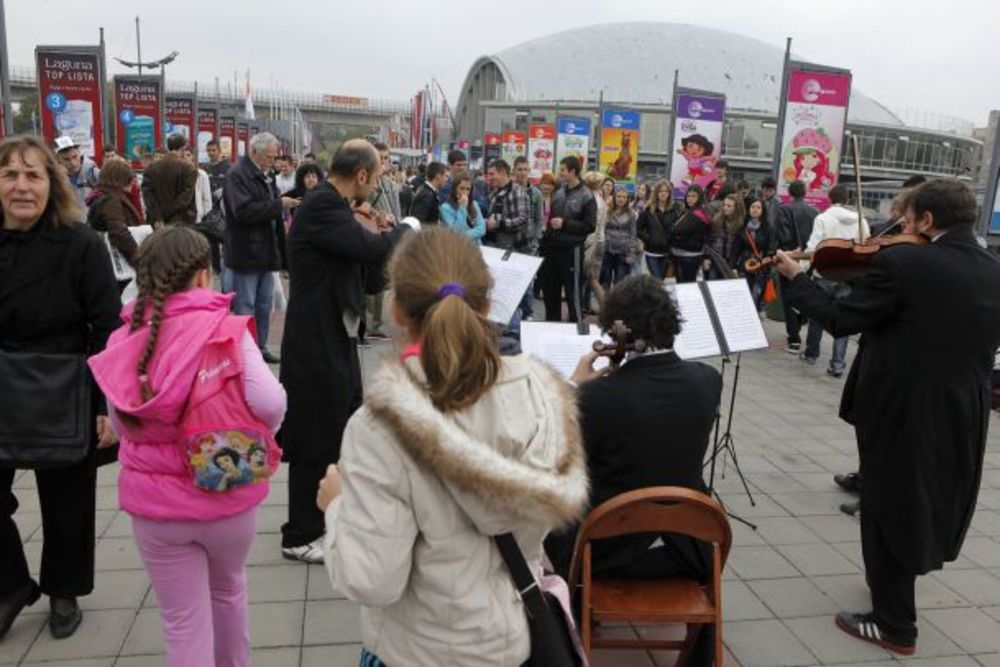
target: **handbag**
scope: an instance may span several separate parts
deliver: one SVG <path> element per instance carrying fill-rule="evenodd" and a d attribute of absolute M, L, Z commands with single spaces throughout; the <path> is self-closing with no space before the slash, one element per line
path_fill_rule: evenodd
<path fill-rule="evenodd" d="M 11 352 L 0 351 L 0 430 L 0 465 L 18 468 L 40 468 L 68 466 L 82 461 L 89 452 L 94 428 L 91 411 L 92 387 L 85 355 Z"/>
<path fill-rule="evenodd" d="M 195 224 L 195 229 L 199 231 L 207 237 L 210 241 L 221 242 L 224 240 L 225 225 L 225 217 L 223 212 L 220 207 L 215 206 L 203 216 L 202 220 Z"/>
<path fill-rule="evenodd" d="M 504 533 L 493 538 L 524 604 L 529 630 L 531 651 L 529 659 L 524 663 L 524 667 L 580 667 L 586 664 L 578 648 L 579 640 L 575 635 L 575 629 L 556 596 L 543 589 L 531 572 L 520 549 L 511 533 Z"/>

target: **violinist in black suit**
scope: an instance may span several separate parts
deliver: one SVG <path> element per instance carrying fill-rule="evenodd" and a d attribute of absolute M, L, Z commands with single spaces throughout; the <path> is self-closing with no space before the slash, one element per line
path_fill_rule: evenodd
<path fill-rule="evenodd" d="M 973 232 L 977 206 L 969 188 L 957 180 L 941 179 L 927 182 L 906 195 L 904 207 L 906 222 L 931 241 L 926 245 L 901 245 L 881 250 L 848 297 L 836 301 L 813 284 L 795 262 L 779 251 L 778 270 L 790 281 L 783 296 L 799 311 L 819 322 L 832 336 L 863 334 L 844 389 L 840 415 L 856 429 L 862 477 L 861 539 L 867 580 L 872 596 L 873 612 L 862 614 L 838 613 L 837 625 L 850 635 L 904 655 L 914 653 L 916 641 L 915 578 L 957 558 L 975 508 L 982 469 L 990 411 L 990 374 L 1000 338 L 1000 258 L 979 246 Z"/>
<path fill-rule="evenodd" d="M 707 488 L 702 477 L 703 463 L 717 412 L 722 386 L 720 372 L 704 363 L 684 361 L 673 351 L 674 338 L 680 331 L 680 320 L 670 295 L 656 278 L 645 275 L 628 277 L 606 293 L 600 315 L 600 326 L 607 332 L 618 319 L 649 347 L 645 353 L 632 356 L 615 373 L 596 372 L 591 368 L 597 353 L 585 355 L 572 379 L 579 385 L 578 403 L 591 483 L 591 509 L 623 492 L 657 486 L 678 486 L 705 492 Z M 710 575 L 712 558 L 707 546 L 690 538 L 665 534 L 642 534 L 602 540 L 593 546 L 593 573 L 595 578 L 661 578 L 677 574 L 704 580 Z M 555 569 L 566 577 L 576 535 L 576 530 L 549 536 L 544 545 Z M 705 630 L 699 634 L 693 656 L 694 664 L 711 664 L 714 634 Z"/>

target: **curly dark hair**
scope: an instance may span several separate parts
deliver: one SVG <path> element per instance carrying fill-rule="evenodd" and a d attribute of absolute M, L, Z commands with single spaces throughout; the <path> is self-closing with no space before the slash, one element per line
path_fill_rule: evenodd
<path fill-rule="evenodd" d="M 667 349 L 673 346 L 675 337 L 681 331 L 681 319 L 671 296 L 658 280 L 648 275 L 636 275 L 625 278 L 606 293 L 599 316 L 599 323 L 603 331 L 608 332 L 616 321 L 621 320 L 632 332 L 635 337 L 642 340 L 655 349 Z"/>

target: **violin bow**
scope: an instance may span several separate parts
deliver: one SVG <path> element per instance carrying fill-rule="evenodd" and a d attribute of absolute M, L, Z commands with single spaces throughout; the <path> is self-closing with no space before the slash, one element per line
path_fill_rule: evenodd
<path fill-rule="evenodd" d="M 862 228 L 863 210 L 862 202 L 861 181 L 860 156 L 860 141 L 858 135 L 852 130 L 853 157 L 856 194 L 856 202 L 858 217 L 858 243 L 864 243 Z"/>

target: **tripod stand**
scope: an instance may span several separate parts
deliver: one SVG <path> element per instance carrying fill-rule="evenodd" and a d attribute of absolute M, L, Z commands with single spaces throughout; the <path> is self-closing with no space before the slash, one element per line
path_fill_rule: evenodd
<path fill-rule="evenodd" d="M 726 507 L 714 486 L 717 459 L 721 455 L 731 459 L 752 507 L 757 506 L 740 467 L 735 449 L 735 441 L 732 431 L 732 425 L 736 395 L 740 373 L 742 354 L 737 352 L 733 384 L 731 392 L 725 430 L 720 439 L 721 411 L 717 414 L 712 454 L 710 460 L 710 472 L 709 491 L 719 502 L 729 516 L 755 530 L 757 525 L 729 511 Z M 721 375 L 724 382 L 726 366 L 732 362 L 728 356 L 723 356 Z M 725 478 L 725 466 L 721 476 Z M 727 460 L 723 457 L 723 467 Z"/>

